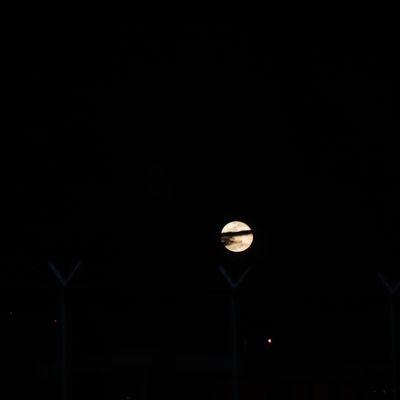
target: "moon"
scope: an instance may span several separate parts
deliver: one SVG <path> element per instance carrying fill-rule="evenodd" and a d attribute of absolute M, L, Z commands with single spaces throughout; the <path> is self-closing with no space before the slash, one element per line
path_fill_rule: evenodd
<path fill-rule="evenodd" d="M 242 252 L 246 250 L 250 247 L 252 243 L 254 238 L 253 233 L 250 227 L 246 224 L 240 221 L 232 221 L 224 226 L 221 232 L 220 238 L 222 243 L 227 250 L 234 252 Z"/>

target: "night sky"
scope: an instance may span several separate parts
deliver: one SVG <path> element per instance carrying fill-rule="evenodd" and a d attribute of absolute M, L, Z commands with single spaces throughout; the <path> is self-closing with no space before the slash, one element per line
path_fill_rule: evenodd
<path fill-rule="evenodd" d="M 389 362 L 387 294 L 376 273 L 381 272 L 393 286 L 400 281 L 399 256 L 400 231 L 399 90 L 399 63 L 395 32 L 356 31 L 342 37 L 335 31 L 321 33 L 253 23 L 206 24 L 106 23 L 81 21 L 73 24 L 57 22 L 22 24 L 13 31 L 5 79 L 7 105 L 4 111 L 11 124 L 4 123 L 1 151 L 1 265 L 0 280 L 2 320 L 20 358 L 30 360 L 30 364 L 49 362 L 56 353 L 57 282 L 48 268 L 49 260 L 66 272 L 77 260 L 83 261 L 69 288 L 72 357 L 90 358 L 100 354 L 119 354 L 127 349 L 154 354 L 229 354 L 229 292 L 217 266 L 224 265 L 236 276 L 248 265 L 253 268 L 239 289 L 241 333 L 247 340 L 246 359 L 260 371 L 272 360 L 329 360 L 366 365 Z M 254 243 L 249 252 L 236 258 L 226 253 L 219 241 L 219 232 L 229 220 L 243 220 L 254 229 Z M 277 340 L 272 357 L 260 344 L 267 334 Z"/>

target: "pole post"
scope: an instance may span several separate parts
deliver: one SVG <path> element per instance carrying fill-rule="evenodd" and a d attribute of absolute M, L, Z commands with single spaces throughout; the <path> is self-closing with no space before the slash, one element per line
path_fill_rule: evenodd
<path fill-rule="evenodd" d="M 399 384 L 398 379 L 399 379 L 398 372 L 398 364 L 397 343 L 397 339 L 396 335 L 397 329 L 396 323 L 397 325 L 396 311 L 394 301 L 394 296 L 390 296 L 390 330 L 391 344 L 392 366 L 392 380 L 393 400 L 398 400 L 398 388 Z"/>
<path fill-rule="evenodd" d="M 239 400 L 240 396 L 239 363 L 238 335 L 238 315 L 237 304 L 234 290 L 231 290 L 231 316 L 232 338 L 232 357 L 233 379 L 233 400 Z"/>
<path fill-rule="evenodd" d="M 60 360 L 61 376 L 62 400 L 68 400 L 68 370 L 67 347 L 67 314 L 66 295 L 66 291 L 63 287 L 60 292 L 60 339 L 61 349 L 60 354 L 61 358 Z"/>
<path fill-rule="evenodd" d="M 396 294 L 400 288 L 400 281 L 395 284 L 389 282 L 385 275 L 378 271 L 378 276 L 385 288 L 389 296 L 389 304 L 390 334 L 390 350 L 391 354 L 392 376 L 392 388 L 393 400 L 399 400 L 399 378 L 398 367 L 399 365 L 397 343 L 397 320 L 395 304 L 396 300 Z"/>

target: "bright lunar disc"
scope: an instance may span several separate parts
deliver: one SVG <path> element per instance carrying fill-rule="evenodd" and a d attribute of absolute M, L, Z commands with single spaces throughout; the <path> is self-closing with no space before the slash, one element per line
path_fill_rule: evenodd
<path fill-rule="evenodd" d="M 221 241 L 227 250 L 234 252 L 242 252 L 248 249 L 251 245 L 253 241 L 253 234 L 251 228 L 246 224 L 242 222 L 238 221 L 233 221 L 224 226 L 221 232 Z"/>

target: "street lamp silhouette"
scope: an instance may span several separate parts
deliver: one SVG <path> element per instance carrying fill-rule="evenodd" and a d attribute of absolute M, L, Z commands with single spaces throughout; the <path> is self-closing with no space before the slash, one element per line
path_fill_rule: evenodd
<path fill-rule="evenodd" d="M 223 265 L 219 265 L 219 269 L 225 279 L 230 286 L 231 308 L 232 347 L 233 393 L 233 400 L 239 400 L 240 395 L 239 378 L 239 364 L 238 331 L 238 315 L 235 291 L 240 285 L 252 267 L 247 266 L 235 282 L 232 276 L 231 276 Z M 225 249 L 232 253 L 240 254 L 248 251 L 252 244 L 254 239 L 254 235 L 252 229 L 246 223 L 239 221 L 232 221 L 224 226 L 220 234 L 220 240 Z"/>
<path fill-rule="evenodd" d="M 63 273 L 53 262 L 49 261 L 48 266 L 53 273 L 57 280 L 59 287 L 60 318 L 59 321 L 54 319 L 53 323 L 57 324 L 60 323 L 61 345 L 60 360 L 62 400 L 68 400 L 69 397 L 68 392 L 68 369 L 67 346 L 67 309 L 66 292 L 69 284 L 72 279 L 81 265 L 81 261 L 79 259 L 71 268 L 68 274 Z"/>
<path fill-rule="evenodd" d="M 395 297 L 398 292 L 400 292 L 400 281 L 391 284 L 387 278 L 382 272 L 378 272 L 378 276 L 384 287 L 385 287 L 386 291 L 389 296 L 389 307 L 390 329 L 390 344 L 392 360 L 392 388 L 393 400 L 399 400 L 399 369 L 398 352 L 397 348 L 398 344 L 397 325 L 397 318 L 396 301 Z"/>

